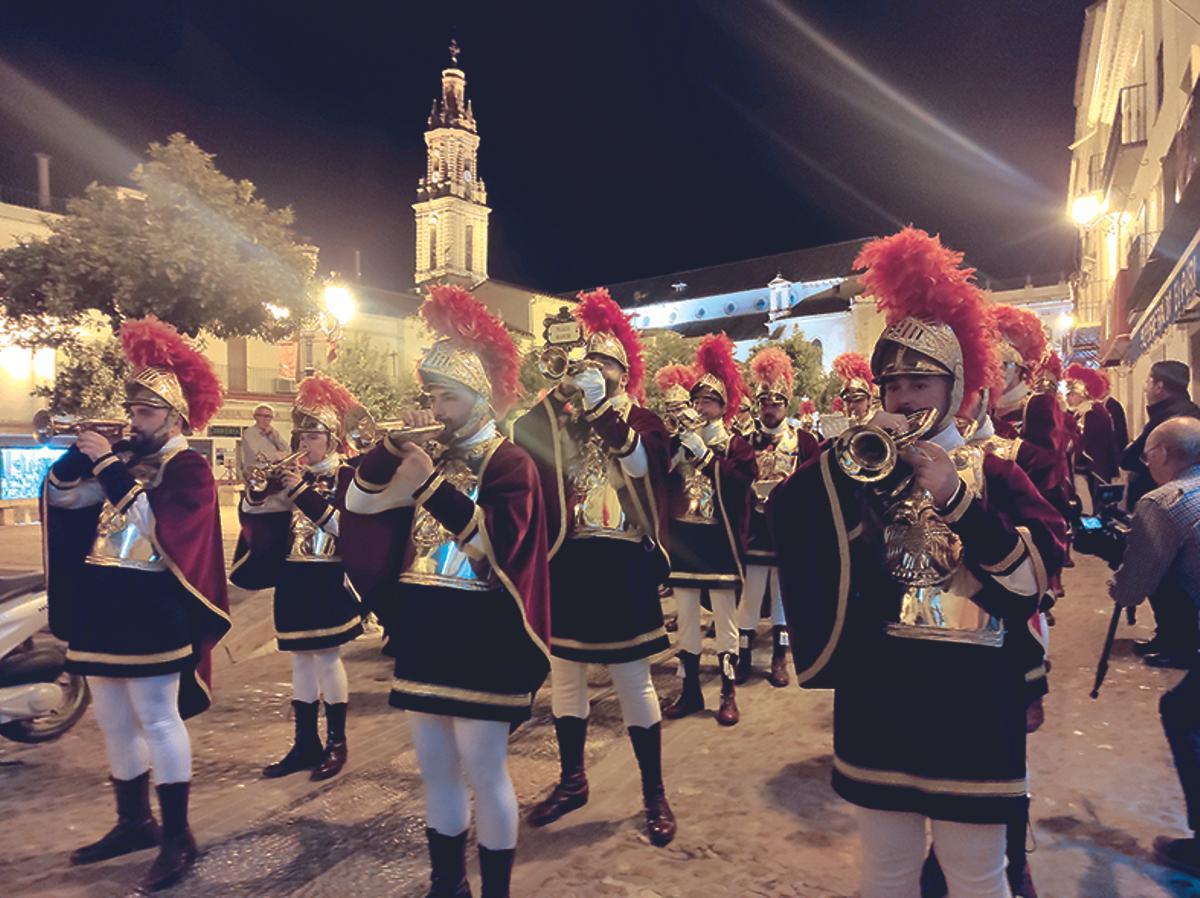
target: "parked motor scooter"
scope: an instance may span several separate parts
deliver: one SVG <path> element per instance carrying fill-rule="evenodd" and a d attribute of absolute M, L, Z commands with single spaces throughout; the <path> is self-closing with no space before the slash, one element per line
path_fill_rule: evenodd
<path fill-rule="evenodd" d="M 56 739 L 73 726 L 84 714 L 90 698 L 85 677 L 65 671 L 66 657 L 64 647 L 48 631 L 49 608 L 43 575 L 38 572 L 20 572 L 0 570 L 0 735 L 17 742 L 38 743 Z"/>

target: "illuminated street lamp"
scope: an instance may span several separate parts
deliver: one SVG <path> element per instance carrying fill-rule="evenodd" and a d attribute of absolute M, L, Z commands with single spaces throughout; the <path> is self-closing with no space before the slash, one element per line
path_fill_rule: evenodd
<path fill-rule="evenodd" d="M 301 339 L 303 362 L 303 372 L 306 377 L 315 373 L 313 342 L 318 333 L 330 344 L 329 361 L 336 355 L 336 345 L 342 337 L 344 327 L 357 315 L 357 300 L 352 290 L 334 278 L 323 287 L 322 308 L 317 316 L 314 327 L 304 329 L 301 334 Z"/>
<path fill-rule="evenodd" d="M 1083 193 L 1076 197 L 1071 206 L 1070 214 L 1073 221 L 1080 227 L 1086 227 L 1095 223 L 1107 210 L 1107 204 L 1096 192 Z"/>

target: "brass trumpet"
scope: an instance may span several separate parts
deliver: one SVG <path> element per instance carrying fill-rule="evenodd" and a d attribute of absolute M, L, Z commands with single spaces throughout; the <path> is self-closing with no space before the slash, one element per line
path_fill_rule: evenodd
<path fill-rule="evenodd" d="M 297 461 L 306 454 L 306 450 L 299 450 L 273 462 L 269 460 L 260 452 L 255 464 L 246 469 L 244 476 L 245 485 L 252 491 L 260 493 L 268 490 L 270 486 L 276 485 L 285 472 L 294 466 Z"/>
<path fill-rule="evenodd" d="M 895 468 L 901 450 L 926 436 L 939 419 L 937 409 L 929 408 L 908 416 L 908 426 L 902 433 L 894 435 L 880 427 L 870 424 L 862 424 L 849 427 L 835 438 L 833 448 L 834 456 L 843 473 L 858 482 L 871 483 L 882 480 L 889 476 Z"/>
<path fill-rule="evenodd" d="M 389 437 L 394 443 L 411 442 L 422 443 L 437 437 L 445 431 L 445 425 L 436 422 L 428 425 L 412 426 L 401 420 L 384 421 L 379 422 L 364 408 L 360 406 L 347 412 L 344 423 L 346 442 L 359 452 L 365 452 L 372 448 L 385 437 Z"/>
<path fill-rule="evenodd" d="M 663 412 L 662 421 L 670 436 L 678 436 L 685 432 L 697 430 L 705 424 L 703 418 L 690 406 L 686 406 L 677 410 Z"/>
<path fill-rule="evenodd" d="M 113 419 L 91 419 L 81 416 L 56 414 L 45 408 L 35 413 L 32 424 L 34 438 L 41 444 L 47 444 L 57 437 L 64 436 L 76 436 L 86 431 L 94 431 L 106 437 L 111 442 L 119 441 L 125 437 L 128 425 L 126 421 Z"/>
<path fill-rule="evenodd" d="M 599 362 L 589 359 L 571 359 L 567 350 L 560 346 L 554 345 L 546 345 L 539 354 L 537 363 L 539 371 L 546 379 L 556 381 L 568 376 L 573 377 L 588 368 L 600 368 Z"/>

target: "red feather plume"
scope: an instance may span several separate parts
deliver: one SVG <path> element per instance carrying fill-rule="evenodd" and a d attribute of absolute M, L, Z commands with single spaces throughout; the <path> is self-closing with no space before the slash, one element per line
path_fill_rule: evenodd
<path fill-rule="evenodd" d="M 831 411 L 834 413 L 845 413 L 845 403 L 841 396 L 835 396 L 831 403 Z"/>
<path fill-rule="evenodd" d="M 421 307 L 421 313 L 428 328 L 460 348 L 479 354 L 492 386 L 492 405 L 497 414 L 503 415 L 523 392 L 519 378 L 520 359 L 518 351 L 509 333 L 500 319 L 493 315 L 465 289 L 450 285 L 438 285 L 430 288 L 429 296 Z"/>
<path fill-rule="evenodd" d="M 208 359 L 172 326 L 152 315 L 139 319 L 127 319 L 120 325 L 120 336 L 124 352 L 135 371 L 145 367 L 165 368 L 174 372 L 179 381 L 188 405 L 188 424 L 194 433 L 203 429 L 223 403 L 224 390 Z"/>
<path fill-rule="evenodd" d="M 954 331 L 962 351 L 964 370 L 964 397 L 973 398 L 978 390 L 997 382 L 1000 367 L 994 318 L 982 293 L 971 281 L 975 269 L 961 266 L 963 254 L 943 246 L 940 239 L 910 225 L 892 236 L 873 240 L 863 247 L 853 266 L 866 269 L 859 279 L 868 295 L 874 296 L 890 327 L 907 317 L 944 322 Z"/>
<path fill-rule="evenodd" d="M 1094 401 L 1098 401 L 1103 397 L 1109 386 L 1108 378 L 1096 369 L 1076 363 L 1068 367 L 1066 374 L 1066 380 L 1077 380 L 1083 383 L 1090 398 Z"/>
<path fill-rule="evenodd" d="M 589 292 L 578 293 L 579 303 L 575 310 L 575 315 L 589 333 L 602 332 L 612 333 L 623 344 L 628 360 L 628 392 L 640 401 L 644 401 L 645 369 L 640 339 L 631 322 L 631 316 L 626 314 L 611 297 L 606 288 L 601 287 Z"/>
<path fill-rule="evenodd" d="M 1038 375 L 1047 374 L 1052 377 L 1056 382 L 1060 382 L 1063 378 L 1063 365 L 1061 357 L 1055 352 L 1050 352 L 1041 365 L 1038 370 Z"/>
<path fill-rule="evenodd" d="M 731 339 L 723 332 L 707 334 L 703 337 L 697 351 L 695 366 L 702 373 L 710 373 L 720 379 L 724 385 L 727 393 L 725 419 L 730 422 L 738 414 L 741 398 L 748 393 L 738 365 L 733 355 L 734 345 Z"/>
<path fill-rule="evenodd" d="M 753 356 L 750 362 L 751 380 L 756 384 L 764 383 L 773 384 L 781 378 L 786 382 L 789 394 L 793 388 L 794 382 L 794 371 L 791 359 L 784 350 L 775 346 L 770 346 L 763 349 Z"/>
<path fill-rule="evenodd" d="M 1046 353 L 1048 346 L 1047 335 L 1039 317 L 1032 310 L 1008 305 L 992 306 L 997 329 L 1001 337 L 1013 346 L 1030 367 L 1036 367 Z"/>
<path fill-rule="evenodd" d="M 318 408 L 330 406 L 336 409 L 341 419 L 349 409 L 359 405 L 358 401 L 346 387 L 336 380 L 323 374 L 318 373 L 305 378 L 298 384 L 295 404 L 306 408 Z"/>
<path fill-rule="evenodd" d="M 869 361 L 866 357 L 859 353 L 853 352 L 844 352 L 832 361 L 832 368 L 835 374 L 845 383 L 855 378 L 860 378 L 864 380 L 870 385 L 874 386 L 874 380 Z"/>
<path fill-rule="evenodd" d="M 814 401 L 810 399 L 806 399 L 799 402 L 798 413 L 800 415 L 812 415 L 816 413 L 816 406 Z"/>
<path fill-rule="evenodd" d="M 690 366 L 673 362 L 661 368 L 655 373 L 655 382 L 661 392 L 665 392 L 673 386 L 680 386 L 689 391 L 697 379 L 697 372 Z"/>

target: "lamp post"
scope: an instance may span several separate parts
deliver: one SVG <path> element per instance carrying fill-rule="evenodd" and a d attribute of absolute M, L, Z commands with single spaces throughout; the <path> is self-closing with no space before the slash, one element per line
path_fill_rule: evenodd
<path fill-rule="evenodd" d="M 321 308 L 313 325 L 304 329 L 301 333 L 301 343 L 302 365 L 304 376 L 309 376 L 315 373 L 313 343 L 318 334 L 331 344 L 330 361 L 334 355 L 337 342 L 341 339 L 345 326 L 357 315 L 357 300 L 353 292 L 345 285 L 337 280 L 336 276 L 324 285 Z"/>

